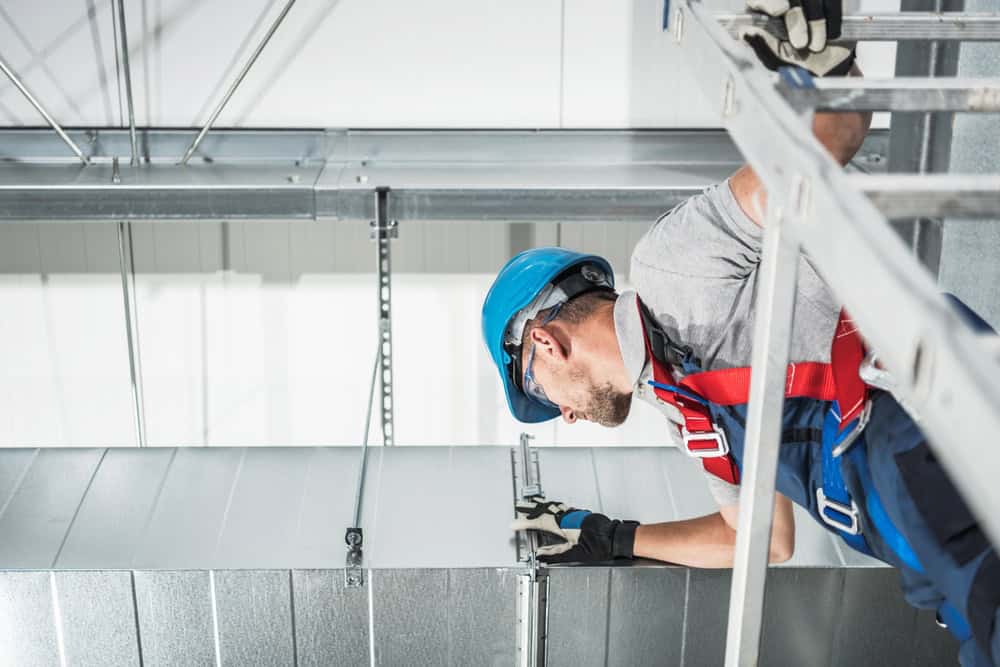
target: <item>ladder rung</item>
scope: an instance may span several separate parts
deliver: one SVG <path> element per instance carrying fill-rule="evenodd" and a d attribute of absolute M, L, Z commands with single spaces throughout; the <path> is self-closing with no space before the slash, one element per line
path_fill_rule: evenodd
<path fill-rule="evenodd" d="M 799 109 L 815 109 L 819 111 L 939 111 L 962 112 L 1000 112 L 1000 79 L 969 79 L 912 77 L 889 79 L 843 78 L 814 80 L 815 88 L 805 88 L 782 85 L 779 89 L 791 105 Z"/>
<path fill-rule="evenodd" d="M 955 13 L 907 12 L 897 13 L 843 16 L 841 40 L 849 41 L 959 40 L 964 41 L 1000 41 L 1000 13 Z M 739 28 L 747 26 L 763 27 L 785 39 L 786 32 L 782 21 L 757 14 L 719 14 L 715 17 L 736 37 Z"/>
<path fill-rule="evenodd" d="M 991 175 L 943 174 L 894 174 L 874 175 L 852 174 L 848 177 L 853 184 L 863 191 L 887 218 L 982 218 L 1000 217 L 1000 176 Z"/>

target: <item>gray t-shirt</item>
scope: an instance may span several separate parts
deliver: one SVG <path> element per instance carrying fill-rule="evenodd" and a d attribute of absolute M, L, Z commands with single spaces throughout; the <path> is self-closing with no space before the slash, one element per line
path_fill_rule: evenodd
<path fill-rule="evenodd" d="M 758 275 L 764 230 L 747 217 L 736 201 L 727 181 L 713 186 L 687 200 L 661 217 L 638 243 L 632 255 L 629 279 L 643 301 L 670 338 L 692 348 L 705 370 L 750 366 Z M 790 361 L 829 361 L 830 346 L 841 307 L 806 257 L 799 263 L 790 357 Z M 720 504 L 734 504 L 738 498 L 737 488 L 709 475 L 711 491 Z"/>

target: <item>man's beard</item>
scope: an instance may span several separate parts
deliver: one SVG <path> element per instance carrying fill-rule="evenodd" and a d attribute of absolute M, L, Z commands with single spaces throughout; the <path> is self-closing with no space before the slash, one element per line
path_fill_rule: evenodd
<path fill-rule="evenodd" d="M 609 382 L 599 387 L 591 385 L 589 396 L 585 412 L 586 416 L 589 420 L 606 427 L 615 427 L 621 425 L 629 415 L 632 398 L 632 393 L 622 393 L 615 391 Z"/>

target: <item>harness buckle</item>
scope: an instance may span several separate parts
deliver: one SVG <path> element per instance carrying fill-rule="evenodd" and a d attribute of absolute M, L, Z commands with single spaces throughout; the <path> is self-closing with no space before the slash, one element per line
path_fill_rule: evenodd
<path fill-rule="evenodd" d="M 870 420 L 872 404 L 869 399 L 864 406 L 854 425 L 842 440 L 833 447 L 832 452 L 832 457 L 837 458 L 847 451 L 855 442 L 862 433 Z"/>
<path fill-rule="evenodd" d="M 681 434 L 685 450 L 688 455 L 695 458 L 714 458 L 728 455 L 730 451 L 729 443 L 725 434 L 718 426 L 713 425 L 713 430 L 708 432 L 702 432 L 692 433 L 685 427 L 681 427 Z M 693 449 L 690 444 L 693 442 L 716 442 L 715 447 Z"/>
<path fill-rule="evenodd" d="M 816 493 L 818 508 L 818 514 L 823 522 L 841 532 L 851 535 L 860 535 L 861 531 L 858 507 L 852 499 L 848 507 L 848 505 L 827 498 L 822 487 L 818 487 Z M 834 516 L 843 517 L 845 521 L 840 520 Z M 833 516 L 826 514 L 828 510 L 832 512 Z"/>

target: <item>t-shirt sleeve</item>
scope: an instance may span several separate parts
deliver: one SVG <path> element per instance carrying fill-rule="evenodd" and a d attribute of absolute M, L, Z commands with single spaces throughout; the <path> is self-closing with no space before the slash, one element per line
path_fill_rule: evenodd
<path fill-rule="evenodd" d="M 740 486 L 731 484 L 706 471 L 705 474 L 707 479 L 710 492 L 716 502 L 720 507 L 737 505 L 739 501 Z"/>
<path fill-rule="evenodd" d="M 633 255 L 633 268 L 654 267 L 659 271 L 691 277 L 717 279 L 744 279 L 759 266 L 762 248 L 763 230 L 742 211 L 726 181 L 708 188 L 703 193 L 691 197 L 661 217 L 638 244 Z"/>

